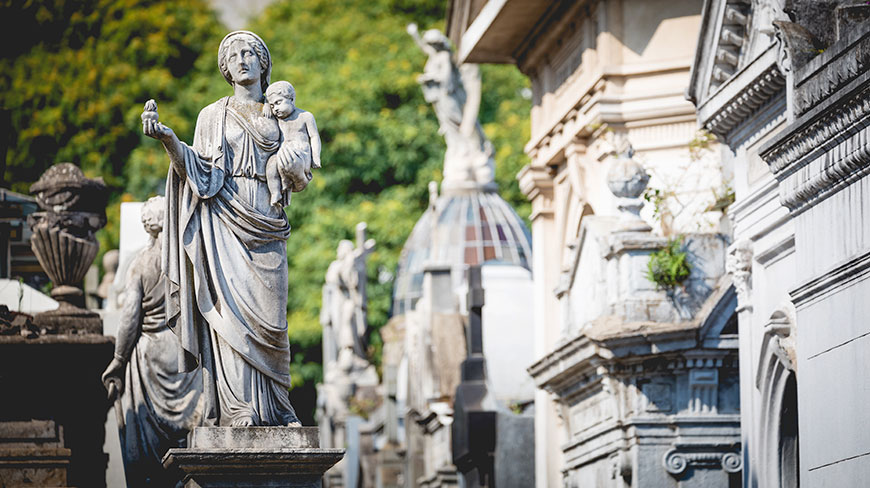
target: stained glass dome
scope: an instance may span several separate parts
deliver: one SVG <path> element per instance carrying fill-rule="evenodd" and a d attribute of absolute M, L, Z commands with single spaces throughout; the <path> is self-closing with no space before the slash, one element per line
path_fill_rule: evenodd
<path fill-rule="evenodd" d="M 455 268 L 470 265 L 496 262 L 517 265 L 531 270 L 531 242 L 529 230 L 510 205 L 495 192 L 472 190 L 441 195 L 419 219 L 405 244 L 399 259 L 393 298 L 393 315 L 400 315 L 413 308 L 422 294 L 424 271 L 425 266 L 430 264 L 449 265 Z"/>

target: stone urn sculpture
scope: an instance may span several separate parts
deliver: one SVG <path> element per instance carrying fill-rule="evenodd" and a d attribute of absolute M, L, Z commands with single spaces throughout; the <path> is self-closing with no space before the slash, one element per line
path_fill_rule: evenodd
<path fill-rule="evenodd" d="M 86 273 L 96 256 L 99 246 L 94 234 L 106 224 L 105 209 L 108 195 L 107 188 L 101 179 L 88 179 L 77 166 L 70 163 L 61 163 L 50 167 L 30 189 L 30 193 L 34 195 L 41 210 L 28 216 L 28 224 L 32 231 L 31 246 L 42 267 L 54 285 L 50 295 L 60 303 L 58 309 L 37 314 L 34 319 L 36 325 L 49 333 L 102 333 L 102 324 L 98 314 L 84 309 L 84 294 L 80 285 Z"/>
<path fill-rule="evenodd" d="M 652 228 L 640 217 L 639 213 L 643 206 L 643 201 L 641 197 L 649 180 L 649 176 L 641 165 L 633 159 L 633 149 L 629 149 L 614 161 L 607 175 L 607 186 L 617 198 L 617 206 L 620 211 L 620 220 L 616 232 L 648 232 Z"/>

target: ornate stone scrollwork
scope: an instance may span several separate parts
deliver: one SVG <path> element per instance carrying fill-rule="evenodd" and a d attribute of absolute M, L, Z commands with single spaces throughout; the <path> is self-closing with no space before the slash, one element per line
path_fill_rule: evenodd
<path fill-rule="evenodd" d="M 742 456 L 738 453 L 730 452 L 723 455 L 721 459 L 721 465 L 723 470 L 729 473 L 739 473 L 742 469 Z"/>
<path fill-rule="evenodd" d="M 729 473 L 739 472 L 742 468 L 742 458 L 740 452 L 729 451 L 725 452 L 716 452 L 713 446 L 686 447 L 674 447 L 667 451 L 663 457 L 662 463 L 666 471 L 675 476 L 681 475 L 690 467 L 714 468 L 718 467 Z"/>
<path fill-rule="evenodd" d="M 663 464 L 666 470 L 670 473 L 676 475 L 682 474 L 688 467 L 689 461 L 684 453 L 680 453 L 675 449 L 670 449 L 665 455 L 663 459 Z"/>

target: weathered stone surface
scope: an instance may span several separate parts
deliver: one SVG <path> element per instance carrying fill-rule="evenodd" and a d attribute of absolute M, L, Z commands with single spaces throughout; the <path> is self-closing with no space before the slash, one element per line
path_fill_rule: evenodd
<path fill-rule="evenodd" d="M 267 161 L 281 146 L 282 133 L 275 119 L 264 116 L 264 93 L 270 82 L 272 58 L 264 41 L 249 31 L 234 31 L 225 36 L 218 49 L 218 66 L 234 93 L 205 107 L 197 118 L 197 130 L 192 146 L 180 141 L 170 128 L 159 122 L 156 101 L 148 101 L 142 114 L 143 133 L 162 142 L 170 160 L 166 191 L 166 245 L 163 249 L 163 267 L 167 280 L 166 314 L 184 349 L 184 369 L 191 370 L 199 364 L 213 381 L 204 390 L 204 424 L 226 426 L 285 425 L 299 423 L 288 396 L 290 352 L 286 313 L 288 281 L 286 242 L 290 235 L 290 224 L 281 207 L 272 204 L 265 174 Z"/>
<path fill-rule="evenodd" d="M 70 462 L 70 450 L 65 448 L 61 430 L 52 420 L 33 420 L 29 421 L 0 421 L 0 486 L 25 486 L 58 487 L 67 486 L 67 472 Z"/>
<path fill-rule="evenodd" d="M 265 449 L 276 448 L 319 448 L 319 429 L 315 427 L 251 427 L 243 428 L 221 427 L 197 427 L 189 434 L 189 447 L 200 449 L 228 449 L 251 448 Z"/>
<path fill-rule="evenodd" d="M 211 428 L 200 427 L 192 430 L 190 447 L 170 449 L 162 462 L 167 469 L 176 469 L 183 473 L 182 483 L 186 488 L 235 487 L 291 487 L 320 488 L 322 475 L 344 456 L 344 449 L 324 449 L 317 447 L 317 428 L 289 427 L 227 427 Z"/>
<path fill-rule="evenodd" d="M 278 81 L 270 85 L 265 92 L 264 114 L 269 114 L 277 119 L 282 142 L 277 152 L 268 159 L 265 170 L 267 183 L 270 193 L 270 203 L 281 207 L 289 205 L 291 200 L 291 192 L 299 192 L 304 190 L 312 178 L 312 169 L 320 168 L 321 139 L 313 115 L 295 106 L 296 96 L 295 88 L 288 81 Z"/>
<path fill-rule="evenodd" d="M 497 435 L 494 456 L 494 485 L 500 488 L 520 488 L 533 487 L 535 482 L 534 449 L 534 415 L 520 415 L 504 412 L 499 412 L 496 421 L 496 429 Z"/>
<path fill-rule="evenodd" d="M 161 464 L 162 457 L 167 448 L 183 446 L 188 433 L 202 415 L 197 409 L 202 387 L 200 371 L 178 372 L 178 364 L 182 352 L 177 338 L 168 327 L 165 310 L 165 278 L 161 270 L 161 256 L 165 203 L 162 196 L 150 198 L 142 207 L 141 222 L 151 239 L 148 245 L 137 254 L 127 272 L 118 327 L 114 358 L 102 375 L 102 380 L 115 404 L 126 477 L 129 486 L 172 484 Z"/>
<path fill-rule="evenodd" d="M 94 233 L 106 224 L 105 209 L 108 192 L 102 180 L 86 179 L 80 169 L 71 163 L 62 163 L 51 167 L 31 187 L 30 192 L 34 194 L 42 211 L 28 215 L 28 223 L 32 231 L 31 246 L 42 267 L 54 284 L 50 295 L 61 303 L 57 310 L 37 314 L 34 321 L 37 326 L 45 329 L 50 333 L 101 333 L 102 324 L 98 315 L 84 309 L 84 295 L 79 286 L 96 255 L 99 246 Z"/>
<path fill-rule="evenodd" d="M 39 329 L 33 323 L 33 317 L 24 313 L 10 311 L 6 305 L 0 305 L 0 335 L 20 335 L 26 337 L 36 337 L 39 333 Z"/>

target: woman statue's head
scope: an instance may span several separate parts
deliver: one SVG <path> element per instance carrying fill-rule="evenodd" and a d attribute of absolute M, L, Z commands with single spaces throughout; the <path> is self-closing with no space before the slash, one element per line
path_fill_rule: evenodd
<path fill-rule="evenodd" d="M 218 59 L 219 69 L 226 80 L 230 85 L 234 85 L 233 72 L 231 68 L 230 60 L 240 48 L 247 48 L 255 55 L 259 65 L 260 73 L 259 79 L 261 88 L 265 92 L 270 82 L 271 66 L 272 66 L 270 53 L 266 45 L 260 37 L 253 33 L 248 31 L 234 31 L 225 36 L 219 46 Z"/>

